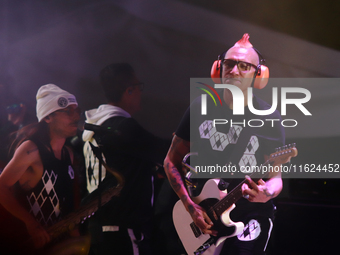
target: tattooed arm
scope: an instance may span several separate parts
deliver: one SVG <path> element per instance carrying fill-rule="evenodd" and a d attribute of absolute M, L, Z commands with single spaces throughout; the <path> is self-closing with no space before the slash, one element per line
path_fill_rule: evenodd
<path fill-rule="evenodd" d="M 175 135 L 173 140 L 164 162 L 164 166 L 165 172 L 172 187 L 183 203 L 187 211 L 189 212 L 195 223 L 202 231 L 203 233 L 216 235 L 216 231 L 210 230 L 213 224 L 203 209 L 198 205 L 193 202 L 189 196 L 183 180 L 185 174 L 182 168 L 182 162 L 183 158 L 190 150 L 190 142 L 186 141 Z"/>
<path fill-rule="evenodd" d="M 29 234 L 33 237 L 33 241 L 36 247 L 41 247 L 50 240 L 50 239 L 47 233 L 35 219 L 17 200 L 13 192 L 13 187 L 15 183 L 19 182 L 20 186 L 25 190 L 29 190 L 36 185 L 42 176 L 43 168 L 39 153 L 35 144 L 30 141 L 24 141 L 15 152 L 13 157 L 4 169 L 0 177 L 0 202 L 7 211 L 17 218 L 23 221 L 25 224 Z"/>

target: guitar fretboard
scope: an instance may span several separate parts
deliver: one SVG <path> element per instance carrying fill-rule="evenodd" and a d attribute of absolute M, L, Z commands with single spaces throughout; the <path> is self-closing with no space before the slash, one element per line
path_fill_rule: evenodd
<path fill-rule="evenodd" d="M 255 182 L 257 182 L 262 178 L 266 177 L 269 173 L 269 171 L 262 172 L 263 165 L 271 165 L 275 162 L 280 163 L 286 163 L 290 157 L 298 155 L 295 146 L 295 142 L 294 144 L 282 147 L 283 148 L 278 148 L 276 152 L 271 154 L 269 158 L 266 162 L 259 166 L 258 171 L 253 172 L 249 177 Z M 215 213 L 220 216 L 229 208 L 242 197 L 242 186 L 247 180 L 245 179 L 235 187 L 229 194 L 219 201 L 209 209 L 209 213 Z M 279 161 L 281 162 L 276 162 Z"/>

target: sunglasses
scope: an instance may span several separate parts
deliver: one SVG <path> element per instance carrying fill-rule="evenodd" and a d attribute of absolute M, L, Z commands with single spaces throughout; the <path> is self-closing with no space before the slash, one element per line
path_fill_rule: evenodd
<path fill-rule="evenodd" d="M 222 63 L 223 67 L 226 71 L 231 71 L 233 69 L 236 64 L 237 66 L 239 71 L 242 72 L 249 72 L 251 69 L 251 67 L 255 67 L 253 68 L 257 69 L 257 66 L 253 64 L 247 62 L 235 60 L 229 59 L 225 59 L 221 61 L 223 62 Z"/>

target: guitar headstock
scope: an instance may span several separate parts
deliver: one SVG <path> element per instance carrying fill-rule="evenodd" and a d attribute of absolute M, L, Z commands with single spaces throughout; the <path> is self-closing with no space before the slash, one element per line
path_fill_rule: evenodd
<path fill-rule="evenodd" d="M 292 157 L 296 157 L 298 153 L 297 149 L 296 148 L 296 144 L 294 143 L 292 144 L 286 145 L 282 147 L 276 148 L 276 152 L 275 152 L 271 154 L 269 160 L 275 165 L 283 164 L 289 162 Z"/>

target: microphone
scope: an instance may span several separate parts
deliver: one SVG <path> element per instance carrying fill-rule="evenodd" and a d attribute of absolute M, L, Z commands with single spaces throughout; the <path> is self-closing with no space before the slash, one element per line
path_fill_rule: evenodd
<path fill-rule="evenodd" d="M 84 129 L 92 131 L 98 134 L 109 134 L 120 135 L 121 133 L 120 131 L 112 129 L 111 127 L 105 127 L 97 125 L 86 123 L 84 125 Z"/>

